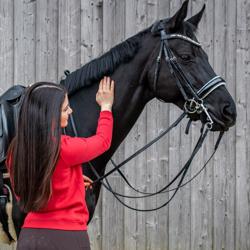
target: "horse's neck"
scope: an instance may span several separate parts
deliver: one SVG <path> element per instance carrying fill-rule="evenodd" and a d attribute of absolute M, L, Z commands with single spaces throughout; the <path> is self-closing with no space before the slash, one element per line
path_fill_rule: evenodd
<path fill-rule="evenodd" d="M 116 92 L 117 90 L 116 98 L 113 110 L 114 110 L 114 131 L 113 135 L 112 146 L 109 152 L 108 157 L 113 154 L 124 139 L 127 135 L 133 126 L 140 115 L 146 104 L 151 98 L 150 94 L 147 89 L 144 85 L 139 85 L 140 75 L 136 76 L 132 76 L 127 79 L 122 79 L 120 83 L 118 79 L 117 81 Z M 121 72 L 115 72 L 114 78 L 117 78 L 119 74 L 126 74 L 123 72 L 130 72 L 129 65 L 127 70 L 126 69 Z M 136 69 L 133 70 L 136 72 Z"/>
<path fill-rule="evenodd" d="M 108 161 L 117 148 L 127 135 L 140 115 L 147 102 L 154 97 L 152 95 L 144 82 L 140 82 L 142 73 L 144 71 L 150 52 L 149 50 L 142 48 L 140 52 L 128 63 L 120 65 L 110 77 L 115 80 L 115 100 L 113 108 L 114 120 L 114 130 L 111 149 L 109 151 L 105 156 Z M 88 110 L 81 111 L 81 116 L 79 113 L 78 117 L 81 117 L 80 124 L 83 124 L 81 136 L 88 136 L 93 134 L 99 110 L 97 106 L 93 100 L 98 87 L 98 82 L 92 88 L 81 91 L 78 96 L 79 99 L 92 100 L 86 104 L 88 105 Z M 91 110 L 93 116 L 89 117 L 89 112 Z"/>
<path fill-rule="evenodd" d="M 115 126 L 116 130 L 115 132 L 115 136 L 120 137 L 122 138 L 116 138 L 114 139 L 120 140 L 124 138 L 133 126 L 136 121 L 144 108 L 147 101 L 146 102 L 145 95 L 145 91 L 143 87 L 139 86 L 135 88 L 128 88 L 123 92 L 123 96 L 120 97 L 118 103 L 114 105 Z"/>
<path fill-rule="evenodd" d="M 111 148 L 104 154 L 100 157 L 97 158 L 94 162 L 95 167 L 100 176 L 104 174 L 105 167 L 107 163 L 130 131 L 143 110 L 147 102 L 147 99 L 145 95 L 145 90 L 143 86 L 138 86 L 136 87 L 126 88 L 122 94 L 123 95 L 119 95 L 119 100 L 116 100 L 113 108 L 114 124 L 112 143 Z M 128 85 L 131 84 L 127 82 Z"/>
<path fill-rule="evenodd" d="M 128 63 L 120 66 L 115 71 L 110 77 L 115 80 L 115 100 L 113 108 L 114 120 L 114 128 L 111 148 L 104 154 L 94 160 L 93 164 L 99 175 L 103 175 L 105 170 L 106 165 L 118 147 L 128 134 L 131 129 L 140 115 L 147 102 L 154 97 L 151 94 L 145 84 L 140 82 L 142 73 L 145 67 L 147 59 L 149 56 L 149 52 L 145 54 L 145 50 L 142 51 L 143 56 L 137 54 L 134 59 Z M 81 92 L 78 97 L 80 100 L 85 97 L 91 101 L 87 103 L 89 108 L 77 116 L 80 118 L 79 123 L 83 124 L 84 129 L 81 135 L 86 136 L 86 134 L 90 135 L 89 130 L 93 134 L 95 126 L 99 111 L 96 104 L 93 100 L 98 87 L 97 84 L 90 89 L 89 89 L 88 93 Z M 98 183 L 94 191 L 96 201 L 98 200 L 100 189 L 100 183 Z M 95 179 L 96 177 L 90 169 L 86 167 L 86 174 Z M 91 109 L 93 111 L 91 117 L 88 116 Z"/>
<path fill-rule="evenodd" d="M 115 125 L 121 131 L 116 131 L 115 136 L 122 138 L 113 138 L 116 140 L 123 140 L 134 124 L 138 118 L 147 102 L 153 98 L 152 94 L 146 84 L 147 83 L 142 81 L 142 75 L 145 69 L 146 64 L 150 53 L 143 48 L 141 49 L 131 62 L 120 66 L 114 73 L 112 76 L 116 81 L 115 89 L 116 93 L 116 97 L 114 105 Z"/>

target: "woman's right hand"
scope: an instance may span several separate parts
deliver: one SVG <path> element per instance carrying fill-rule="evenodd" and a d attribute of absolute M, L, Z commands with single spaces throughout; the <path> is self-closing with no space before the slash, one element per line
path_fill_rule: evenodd
<path fill-rule="evenodd" d="M 96 100 L 100 107 L 101 107 L 101 111 L 107 110 L 111 111 L 114 100 L 114 82 L 110 77 L 106 77 L 106 75 L 100 82 L 98 91 L 96 95 Z"/>

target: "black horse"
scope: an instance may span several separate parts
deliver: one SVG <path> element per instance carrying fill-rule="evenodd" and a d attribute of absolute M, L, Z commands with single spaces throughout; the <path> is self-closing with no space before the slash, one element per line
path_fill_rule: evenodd
<path fill-rule="evenodd" d="M 108 75 L 115 80 L 115 102 L 113 107 L 114 121 L 114 130 L 111 148 L 106 153 L 91 162 L 100 176 L 104 174 L 106 165 L 118 147 L 130 131 L 147 103 L 155 97 L 168 103 L 173 103 L 188 113 L 192 120 L 200 120 L 214 131 L 225 131 L 236 123 L 236 110 L 235 103 L 225 87 L 224 81 L 216 75 L 209 63 L 207 54 L 203 51 L 194 34 L 205 8 L 205 5 L 200 12 L 186 21 L 188 1 L 185 1 L 182 6 L 173 17 L 157 22 L 147 29 L 121 43 L 99 58 L 94 60 L 67 76 L 61 83 L 67 87 L 70 100 L 70 104 L 74 111 L 73 115 L 78 136 L 88 137 L 95 134 L 99 112 L 95 99 L 99 81 L 103 76 Z M 97 182 L 92 190 L 88 190 L 86 197 L 91 220 L 98 200 L 101 184 Z M 14 202 L 13 218 L 16 230 L 18 235 L 24 218 L 21 218 L 16 202 Z M 85 163 L 84 174 L 95 180 L 96 178 L 91 169 Z M 73 125 L 69 125 L 67 129 L 68 134 L 74 135 Z"/>
<path fill-rule="evenodd" d="M 156 23 L 147 29 L 139 33 L 113 48 L 107 53 L 68 75 L 61 83 L 66 86 L 70 99 L 70 103 L 74 111 L 74 118 L 78 135 L 86 137 L 95 134 L 99 112 L 99 108 L 94 100 L 98 87 L 98 82 L 104 75 L 108 75 L 115 80 L 115 103 L 113 108 L 114 120 L 114 129 L 112 145 L 109 151 L 91 162 L 100 176 L 104 174 L 106 165 L 118 147 L 132 128 L 146 104 L 153 98 L 157 98 L 169 103 L 173 103 L 183 110 L 185 102 L 192 109 L 193 104 L 187 103 L 187 97 L 194 96 L 196 92 L 202 93 L 206 109 L 189 116 L 194 120 L 200 119 L 204 124 L 209 120 L 214 122 L 209 127 L 214 131 L 224 131 L 235 124 L 236 116 L 236 109 L 234 101 L 222 82 L 221 78 L 217 77 L 209 63 L 207 54 L 203 51 L 194 34 L 205 8 L 205 5 L 200 12 L 186 21 L 188 1 L 185 1 L 177 13 L 172 17 Z M 87 201 L 91 221 L 100 192 L 101 184 L 97 182 L 92 191 L 87 192 Z M 96 179 L 91 169 L 86 165 L 83 173 L 91 178 Z M 73 129 L 70 125 L 67 132 L 73 135 Z M 169 63 L 174 58 L 175 64 Z M 161 45 L 164 39 L 166 46 Z"/>

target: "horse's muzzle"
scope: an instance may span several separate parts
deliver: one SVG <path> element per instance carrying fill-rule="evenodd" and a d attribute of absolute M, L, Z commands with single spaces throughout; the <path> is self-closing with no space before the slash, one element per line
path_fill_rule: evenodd
<path fill-rule="evenodd" d="M 231 103 L 221 104 L 219 109 L 216 109 L 212 106 L 208 104 L 207 105 L 208 111 L 213 121 L 213 126 L 211 130 L 214 131 L 226 131 L 231 127 L 235 125 L 236 121 L 237 114 L 236 107 L 234 102 L 229 102 Z M 202 113 L 200 118 L 203 123 L 206 123 L 206 116 L 203 114 Z"/>
<path fill-rule="evenodd" d="M 235 126 L 237 114 L 235 103 L 233 102 L 234 103 L 226 104 L 225 103 L 224 107 L 222 107 L 222 111 L 221 112 L 223 117 L 222 121 L 223 120 L 225 124 L 228 128 L 233 126 L 234 124 Z"/>

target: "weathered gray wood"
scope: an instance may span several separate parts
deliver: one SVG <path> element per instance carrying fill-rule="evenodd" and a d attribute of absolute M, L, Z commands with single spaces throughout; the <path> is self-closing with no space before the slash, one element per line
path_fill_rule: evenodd
<path fill-rule="evenodd" d="M 102 35 L 103 20 L 102 16 L 103 8 L 103 2 L 99 0 L 90 1 L 86 0 L 81 0 L 81 27 L 84 27 L 84 29 L 81 28 L 81 64 L 84 65 L 92 59 L 98 56 L 102 53 L 103 49 L 102 40 Z M 99 200 L 97 208 L 96 208 L 94 216 L 89 226 L 88 230 L 91 243 L 91 249 L 102 249 L 101 245 L 103 236 L 102 231 L 102 195 Z"/>
<path fill-rule="evenodd" d="M 34 62 L 35 34 L 34 30 L 35 18 L 35 6 L 33 2 L 28 4 L 22 1 L 1 1 L 0 4 L 0 62 L 1 69 L 0 80 L 1 87 L 0 89 L 1 93 L 11 86 L 15 83 L 23 83 L 24 79 L 28 82 L 34 81 L 34 75 L 35 71 Z M 0 244 L 0 250 L 10 250 L 15 249 L 15 244 L 10 245 L 4 244 Z M 18 68 L 20 72 L 16 72 Z"/>
<path fill-rule="evenodd" d="M 226 169 L 226 174 L 225 199 L 225 227 L 226 233 L 224 243 L 225 249 L 234 250 L 235 248 L 235 224 L 234 226 L 235 217 L 235 164 L 231 164 L 236 161 L 235 154 L 235 148 L 231 145 L 235 145 L 235 127 L 230 130 L 230 133 L 226 134 L 225 140 L 226 156 L 225 162 L 223 162 L 219 168 L 222 166 Z M 226 7 L 226 23 L 225 30 L 226 36 L 225 42 L 226 52 L 226 60 L 225 62 L 226 66 L 225 73 L 225 77 L 227 81 L 227 87 L 233 97 L 235 98 L 235 73 L 236 75 L 235 67 L 235 63 L 236 53 L 235 49 L 236 42 L 235 40 L 236 36 L 235 31 L 236 19 L 236 15 L 235 11 L 236 7 L 236 1 L 229 2 L 231 3 L 226 2 L 225 9 Z"/>
<path fill-rule="evenodd" d="M 214 183 L 214 195 L 213 199 L 214 203 L 214 216 L 213 220 L 214 228 L 214 244 L 216 248 L 221 249 L 225 248 L 226 231 L 225 224 L 225 213 L 226 208 L 225 193 L 226 183 L 227 179 L 225 178 L 226 174 L 226 167 L 221 167 L 224 161 L 226 163 L 226 156 L 225 141 L 223 141 L 220 146 L 217 153 L 214 158 L 214 173 L 213 177 Z M 226 62 L 225 63 L 226 55 L 226 36 L 225 29 L 221 29 L 216 23 L 221 23 L 225 28 L 226 22 L 226 18 L 224 14 L 225 10 L 225 5 L 226 1 L 216 1 L 214 7 L 215 12 L 214 17 L 214 46 L 214 67 L 218 74 L 224 76 L 225 72 Z M 221 56 L 217 58 L 219 52 Z"/>
<path fill-rule="evenodd" d="M 116 220 L 117 218 L 115 214 L 113 208 L 112 211 L 108 205 L 109 203 L 114 209 L 116 202 L 116 200 L 111 198 L 113 197 L 105 190 L 103 190 L 102 195 L 102 225 L 103 223 L 102 230 L 102 240 L 101 249 L 113 249 L 112 245 L 115 244 L 114 238 L 121 236 L 114 233 L 116 229 L 113 225 L 117 224 Z M 113 0 L 103 1 L 103 48 L 104 52 L 108 51 L 115 43 L 115 25 L 114 27 L 115 21 L 115 15 L 116 1 Z M 111 182 L 112 188 L 114 185 L 114 177 L 111 177 Z M 110 239 L 107 241 L 104 239 Z M 115 245 L 114 248 L 115 250 Z"/>
<path fill-rule="evenodd" d="M 81 19 L 80 15 L 81 11 L 81 0 L 68 1 L 66 0 L 59 0 L 58 3 L 58 37 L 59 35 L 58 42 L 58 78 L 62 77 L 65 69 L 67 69 L 71 71 L 76 69 L 80 67 L 80 63 L 81 59 L 80 60 L 81 50 L 80 46 L 81 34 Z"/>
<path fill-rule="evenodd" d="M 103 190 L 102 225 L 102 249 L 116 249 L 121 250 L 123 249 L 124 235 L 124 227 L 123 212 L 124 208 L 120 204 L 111 194 L 109 191 Z M 124 38 L 125 30 L 125 1 L 111 1 L 104 1 L 103 10 L 103 47 L 106 52 L 109 49 L 114 45 L 121 42 Z M 124 184 L 119 175 L 115 174 L 108 178 L 111 185 L 114 189 L 120 193 L 123 193 L 123 188 Z M 120 147 L 119 151 L 114 159 L 116 162 L 120 162 L 124 157 L 123 147 Z M 114 167 L 110 164 L 108 170 Z M 117 26 L 120 29 L 116 29 Z M 110 209 L 111 206 L 114 209 Z M 104 239 L 109 239 L 108 241 Z"/>
<path fill-rule="evenodd" d="M 134 211 L 129 210 L 125 208 L 124 211 L 124 222 L 126 222 L 124 225 L 124 249 L 146 249 L 146 243 L 145 239 L 146 235 L 146 217 L 145 213 L 138 213 Z M 146 1 L 138 0 L 133 0 L 131 1 L 127 0 L 126 3 L 126 28 L 125 26 L 126 38 L 132 35 L 136 32 L 143 29 L 147 27 L 146 18 L 146 5 L 147 5 Z M 124 157 L 127 157 L 144 145 L 145 145 L 146 141 L 146 110 L 144 110 L 133 129 L 130 131 L 129 136 L 126 140 L 124 150 Z M 143 154 L 138 156 L 129 163 L 127 167 L 124 167 L 124 172 L 133 185 L 143 191 L 146 191 L 146 161 L 145 163 L 146 155 L 145 151 Z M 130 199 L 125 199 L 125 202 L 131 206 L 136 208 L 143 209 L 145 208 L 145 199 L 140 199 L 135 201 Z M 130 189 L 126 184 L 125 186 L 124 193 L 128 195 L 138 195 Z"/>
<path fill-rule="evenodd" d="M 245 250 L 250 248 L 250 241 L 249 237 L 250 225 L 250 216 L 249 212 L 250 208 L 249 199 L 249 178 L 249 155 L 247 155 L 247 150 L 249 150 L 249 142 L 246 141 L 246 136 L 249 129 L 249 124 L 246 123 L 249 121 L 248 113 L 246 108 L 249 101 L 249 97 L 246 91 L 249 79 L 249 66 L 247 66 L 249 58 L 249 27 L 247 22 L 249 15 L 249 7 L 246 1 L 237 0 L 236 35 L 236 96 L 238 115 L 238 121 L 236 125 L 236 196 L 235 200 L 236 212 L 236 238 L 235 249 L 241 249 Z"/>
<path fill-rule="evenodd" d="M 213 170 L 213 162 L 211 161 L 207 167 L 191 184 L 191 249 L 210 249 L 212 246 L 212 231 L 213 227 L 212 222 L 212 206 Z M 208 54 L 210 63 L 213 64 L 213 35 L 214 21 L 213 19 L 214 5 L 212 1 L 206 1 L 206 10 L 199 26 L 198 33 L 198 38 L 201 42 L 205 50 Z M 213 149 L 213 135 L 208 136 L 204 145 L 197 156 L 196 156 L 191 168 L 191 174 L 192 176 L 199 171 L 201 167 L 210 156 Z M 200 124 L 195 124 L 192 128 L 192 149 L 198 140 Z M 202 0 L 197 2 L 192 2 L 192 14 L 194 15 L 200 11 L 204 3 Z"/>
<path fill-rule="evenodd" d="M 225 137 L 214 160 L 214 239 L 216 248 L 235 249 L 235 241 L 234 237 L 235 233 L 234 223 L 233 225 L 235 209 L 234 204 L 235 196 L 233 191 L 235 186 L 235 182 L 234 165 L 231 164 L 234 162 L 235 157 L 231 147 L 227 145 L 234 145 L 234 129 L 232 129 Z M 231 3 L 229 10 L 230 12 L 227 11 L 228 7 L 227 1 L 215 2 L 215 23 L 219 23 L 224 24 L 224 30 L 215 25 L 214 46 L 214 57 L 215 59 L 214 66 L 218 73 L 219 74 L 225 77 L 228 82 L 229 90 L 233 80 L 232 74 L 235 74 L 234 66 L 235 50 L 235 40 L 232 36 L 232 31 L 229 30 L 235 28 L 235 14 L 233 15 L 231 8 L 237 7 Z M 230 29 L 227 27 L 230 21 Z M 218 53 L 222 56 L 217 57 Z M 230 154 L 230 158 L 226 157 Z"/>
<path fill-rule="evenodd" d="M 36 72 L 35 65 L 36 65 L 35 56 L 36 53 L 35 48 L 36 43 L 35 38 L 36 34 L 35 33 L 36 9 L 36 2 L 32 1 L 26 1 L 14 0 L 14 15 L 15 13 L 14 22 L 14 83 L 22 83 L 26 85 L 34 83 L 35 79 L 35 70 Z"/>
<path fill-rule="evenodd" d="M 14 21 L 13 16 L 14 16 L 13 9 L 13 2 L 9 1 L 0 1 L 0 66 L 1 70 L 0 79 L 0 95 L 8 88 L 13 85 L 14 67 L 14 63 L 13 59 L 14 53 L 14 44 L 13 37 L 14 39 L 13 26 Z M 0 242 L 0 250 L 13 250 L 15 247 L 15 245 L 1 244 Z"/>
<path fill-rule="evenodd" d="M 158 170 L 155 177 L 157 181 L 155 185 L 155 190 L 158 190 L 164 186 L 170 181 L 169 174 L 169 151 L 168 147 L 169 143 L 169 136 L 165 136 L 161 141 L 157 143 L 157 153 L 158 151 L 157 160 Z M 157 243 L 156 245 L 157 249 L 168 249 L 169 243 L 168 224 L 169 226 L 169 206 L 165 206 L 167 207 L 161 209 L 157 211 L 156 215 L 157 233 Z M 156 132 L 158 134 L 169 126 L 169 105 L 161 102 L 156 101 L 157 103 L 157 108 L 155 113 L 161 114 L 160 116 L 158 115 L 153 118 L 157 120 L 158 126 Z M 159 16 L 155 19 L 161 19 L 167 17 L 165 16 L 170 16 L 170 1 L 158 0 L 158 11 L 157 15 Z M 169 197 L 168 193 L 162 194 L 164 195 L 157 196 L 154 206 L 158 206 L 162 204 L 167 201 Z"/>
<path fill-rule="evenodd" d="M 147 187 L 150 192 L 154 192 L 162 188 L 168 181 L 168 143 L 169 141 L 167 136 L 151 148 L 147 149 L 147 176 L 150 176 L 147 182 Z M 163 209 L 153 212 L 148 213 L 147 218 L 146 230 L 147 249 L 167 249 L 168 245 L 168 236 L 166 228 L 168 221 L 168 207 L 163 208 Z M 147 141 L 149 141 L 156 137 L 160 132 L 168 126 L 168 105 L 161 103 L 156 100 L 152 100 L 147 106 L 147 132 Z M 147 20 L 148 26 L 159 19 L 159 13 L 166 12 L 161 16 L 166 16 L 167 11 L 169 11 L 169 3 L 161 1 L 149 1 L 147 9 Z M 168 193 L 166 193 L 146 200 L 146 208 L 152 208 L 159 207 L 168 200 Z M 159 50 L 160 43 L 157 44 Z M 159 113 L 161 113 L 162 117 L 159 117 Z"/>
<path fill-rule="evenodd" d="M 35 73 L 36 69 L 35 65 L 36 60 L 35 56 L 36 52 L 36 34 L 35 30 L 36 22 L 36 2 L 32 1 L 19 1 L 13 0 L 14 7 L 13 5 L 14 15 L 14 25 L 13 23 L 14 31 L 14 69 L 13 84 L 20 83 L 24 85 L 28 85 L 35 82 Z"/>
<path fill-rule="evenodd" d="M 169 152 L 168 148 L 169 140 L 169 136 L 166 136 L 156 144 L 158 154 L 156 155 L 157 159 L 157 166 L 158 166 L 155 178 L 156 180 L 155 186 L 155 190 L 159 190 L 168 183 L 170 179 L 169 176 Z M 157 231 L 157 237 L 155 245 L 156 249 L 168 249 L 169 239 L 168 229 L 167 229 L 169 222 L 169 206 L 165 206 L 167 207 L 161 209 L 157 211 L 155 221 L 156 219 Z M 158 101 L 156 101 L 157 105 L 156 113 L 161 114 L 161 116 L 157 115 L 153 118 L 156 119 L 158 125 L 157 127 L 156 134 L 158 134 L 169 126 L 169 105 Z M 158 1 L 158 13 L 156 19 L 160 19 L 170 15 L 170 5 L 169 1 Z M 169 197 L 168 193 L 162 194 L 164 195 L 157 196 L 154 206 L 158 206 L 162 204 L 167 201 Z"/>
<path fill-rule="evenodd" d="M 1 70 L 0 79 L 0 94 L 1 94 L 7 89 L 11 86 L 13 85 L 13 77 L 14 67 L 13 56 L 14 52 L 13 47 L 14 47 L 13 34 L 13 3 L 9 1 L 0 1 L 0 38 L 1 36 L 0 43 L 0 66 Z M 0 242 L 0 249 L 3 250 L 9 250 L 14 249 L 14 246 L 10 246 L 6 244 L 1 244 Z"/>
<path fill-rule="evenodd" d="M 51 1 L 37 1 L 36 8 L 36 52 L 35 56 L 36 69 L 40 69 L 35 71 L 36 75 L 35 74 L 36 81 L 45 81 L 56 82 L 58 78 L 58 43 L 57 45 L 58 39 L 58 0 L 53 0 Z"/>
<path fill-rule="evenodd" d="M 190 194 L 188 190 L 188 186 L 179 190 L 176 196 L 171 202 L 169 206 L 169 224 L 168 228 L 169 240 L 169 249 L 174 249 L 178 250 L 185 249 L 190 249 L 190 209 Z M 186 120 L 185 122 L 176 128 L 170 133 L 169 138 L 169 181 L 173 179 L 180 170 L 185 163 L 189 154 L 190 147 L 185 147 L 186 139 L 183 133 L 183 128 L 186 124 Z M 181 112 L 175 107 L 171 106 L 169 114 L 170 123 L 177 119 Z M 170 16 L 173 16 L 183 1 L 170 1 Z M 173 192 L 169 192 L 169 198 L 172 196 Z M 176 187 L 178 182 L 177 180 L 176 183 L 171 187 Z M 189 179 L 189 172 L 186 177 L 186 179 Z"/>
<path fill-rule="evenodd" d="M 9 86 L 13 85 L 13 74 L 14 70 L 13 57 L 13 42 L 14 44 L 13 37 L 13 5 L 14 4 L 9 1 L 1 1 L 0 4 L 0 38 L 1 36 L 0 43 L 0 64 L 2 71 L 0 75 L 0 84 L 1 82 L 0 93 L 1 93 L 6 90 Z"/>

